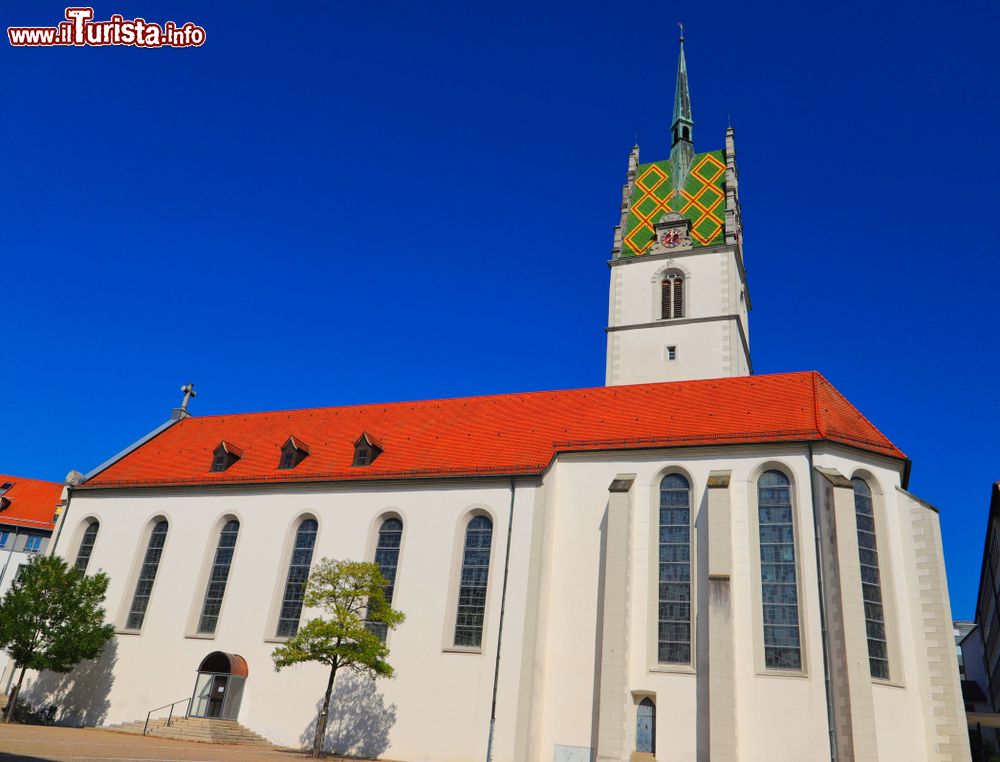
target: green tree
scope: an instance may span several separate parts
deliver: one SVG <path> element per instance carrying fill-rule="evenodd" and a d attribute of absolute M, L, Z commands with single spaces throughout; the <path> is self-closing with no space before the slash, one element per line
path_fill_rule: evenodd
<path fill-rule="evenodd" d="M 318 718 L 313 747 L 313 756 L 320 756 L 327 727 L 331 697 L 338 670 L 345 668 L 373 678 L 393 676 L 393 669 L 387 660 L 389 650 L 378 634 L 379 624 L 386 630 L 395 629 L 404 619 L 404 615 L 390 607 L 385 597 L 386 580 L 377 564 L 324 558 L 314 567 L 309 576 L 304 601 L 305 606 L 321 610 L 324 615 L 308 621 L 284 644 L 275 648 L 272 655 L 278 672 L 285 667 L 304 662 L 318 662 L 329 666 L 330 672 L 322 709 Z"/>
<path fill-rule="evenodd" d="M 25 566 L 0 602 L 0 648 L 7 652 L 21 673 L 10 699 L 5 721 L 9 722 L 27 669 L 69 673 L 80 661 L 97 657 L 114 634 L 113 626 L 105 623 L 103 604 L 109 580 L 106 574 L 85 575 L 58 556 L 38 556 Z"/>

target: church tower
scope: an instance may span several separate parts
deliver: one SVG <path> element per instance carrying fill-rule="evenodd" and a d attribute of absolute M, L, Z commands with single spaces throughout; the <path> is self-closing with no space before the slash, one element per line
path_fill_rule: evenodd
<path fill-rule="evenodd" d="M 606 385 L 614 385 L 751 375 L 748 317 L 750 301 L 744 264 L 733 128 L 726 129 L 724 149 L 696 153 L 693 140 L 694 129 L 682 30 L 674 101 L 670 153 L 666 159 L 640 164 L 639 145 L 633 146 L 628 158 L 627 183 L 623 186 L 620 223 L 616 226 L 612 251 L 607 344 Z"/>

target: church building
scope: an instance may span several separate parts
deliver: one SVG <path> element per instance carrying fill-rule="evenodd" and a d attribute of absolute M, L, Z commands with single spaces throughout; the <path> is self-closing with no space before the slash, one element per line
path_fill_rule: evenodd
<path fill-rule="evenodd" d="M 949 761 L 969 760 L 937 509 L 907 491 L 911 462 L 817 371 L 754 376 L 749 343 L 749 300 L 733 129 L 698 151 L 682 39 L 671 131 L 648 163 L 631 149 L 610 265 L 605 387 L 215 416 L 191 415 L 186 402 L 165 424 L 70 487 L 54 551 L 72 562 L 110 574 L 107 608 L 118 635 L 102 660 L 108 679 L 90 682 L 93 724 L 125 723 L 176 701 L 178 713 L 238 723 L 274 742 L 297 747 L 310 744 L 327 669 L 311 664 L 275 672 L 270 653 L 307 619 L 302 593 L 310 565 L 324 557 L 377 561 L 390 583 L 387 594 L 407 620 L 387 636 L 396 677 L 375 682 L 338 676 L 327 740 L 330 751 L 411 762 L 597 762 Z"/>

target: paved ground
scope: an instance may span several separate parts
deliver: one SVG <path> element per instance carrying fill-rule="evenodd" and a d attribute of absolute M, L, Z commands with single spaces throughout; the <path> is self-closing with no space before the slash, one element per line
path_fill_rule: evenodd
<path fill-rule="evenodd" d="M 99 730 L 0 724 L 0 762 L 63 762 L 91 760 L 142 760 L 153 762 L 296 762 L 309 759 L 306 755 L 292 751 L 265 749 L 247 746 L 218 745 L 125 734 Z"/>

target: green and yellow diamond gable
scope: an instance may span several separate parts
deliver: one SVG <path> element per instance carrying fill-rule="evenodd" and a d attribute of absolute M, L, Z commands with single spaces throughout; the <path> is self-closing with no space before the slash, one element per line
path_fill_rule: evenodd
<path fill-rule="evenodd" d="M 691 234 L 696 247 L 724 243 L 725 193 L 725 161 L 722 149 L 695 155 L 685 184 L 680 193 L 675 192 L 670 160 L 639 164 L 620 257 L 640 256 L 650 248 L 654 239 L 653 225 L 667 212 L 679 212 L 691 221 Z"/>

